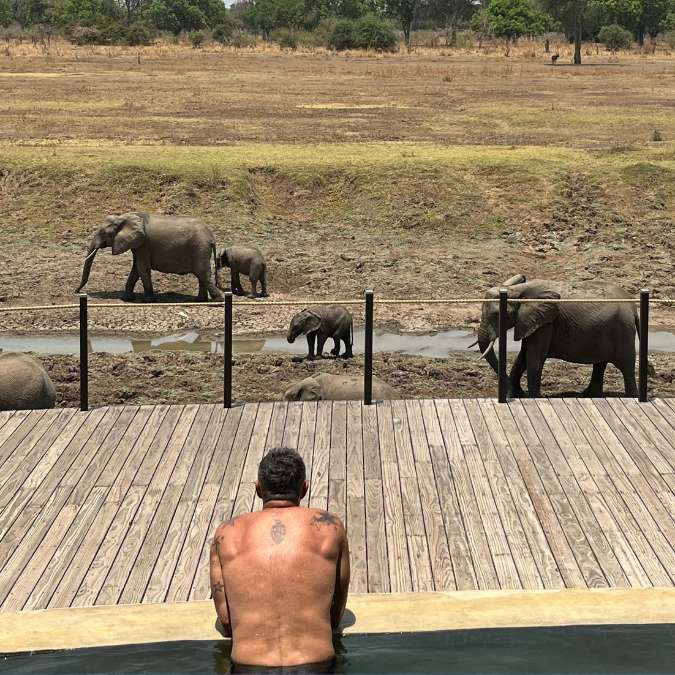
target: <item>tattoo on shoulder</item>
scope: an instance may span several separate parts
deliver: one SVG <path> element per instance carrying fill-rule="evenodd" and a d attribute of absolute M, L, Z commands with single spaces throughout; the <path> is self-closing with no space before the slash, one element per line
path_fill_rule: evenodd
<path fill-rule="evenodd" d="M 312 521 L 317 529 L 324 525 L 332 525 L 337 529 L 339 523 L 339 519 L 334 515 L 326 511 L 322 511 L 321 513 L 315 516 Z"/>
<path fill-rule="evenodd" d="M 286 528 L 284 524 L 279 520 L 275 520 L 270 532 L 273 541 L 277 545 L 284 541 L 286 534 Z"/>
<path fill-rule="evenodd" d="M 228 527 L 233 527 L 238 519 L 239 517 L 240 516 L 236 516 L 224 522 L 223 525 L 227 526 Z"/>

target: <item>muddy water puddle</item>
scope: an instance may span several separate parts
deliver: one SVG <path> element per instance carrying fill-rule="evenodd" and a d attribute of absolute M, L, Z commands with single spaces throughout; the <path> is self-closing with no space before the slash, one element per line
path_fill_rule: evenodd
<path fill-rule="evenodd" d="M 90 351 L 96 353 L 135 353 L 159 350 L 223 353 L 222 335 L 187 331 L 179 333 L 149 337 L 100 334 L 91 334 L 89 341 Z M 475 339 L 475 334 L 471 331 L 453 329 L 430 334 L 403 334 L 376 329 L 374 340 L 374 352 L 391 352 L 435 358 L 442 358 L 452 352 L 465 352 Z M 13 351 L 49 354 L 79 354 L 79 338 L 77 334 L 48 333 L 44 334 L 0 334 L 0 351 Z M 237 354 L 249 354 L 261 352 L 277 352 L 302 355 L 307 353 L 307 342 L 303 336 L 290 345 L 283 335 L 253 337 L 234 337 L 233 352 Z M 649 342 L 650 351 L 669 353 L 675 353 L 675 333 L 666 331 L 650 331 Z M 354 332 L 354 353 L 362 353 L 364 348 L 364 332 L 362 328 Z M 508 351 L 519 351 L 520 343 L 514 342 L 510 333 L 508 343 Z M 333 349 L 332 340 L 328 340 L 323 351 Z"/>

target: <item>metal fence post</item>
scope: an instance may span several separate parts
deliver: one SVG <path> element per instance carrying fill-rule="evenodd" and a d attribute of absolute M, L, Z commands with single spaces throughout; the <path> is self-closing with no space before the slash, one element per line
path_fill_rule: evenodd
<path fill-rule="evenodd" d="M 224 350 L 223 363 L 223 402 L 224 408 L 231 408 L 232 404 L 232 302 L 233 296 L 231 292 L 224 293 L 224 331 L 223 335 L 224 339 L 223 350 Z"/>
<path fill-rule="evenodd" d="M 374 309 L 374 294 L 372 290 L 365 290 L 365 345 L 364 368 L 364 405 L 372 405 L 372 389 L 373 367 L 373 331 Z"/>
<path fill-rule="evenodd" d="M 638 397 L 640 402 L 648 402 L 648 355 L 649 343 L 648 339 L 649 327 L 649 310 L 650 292 L 647 288 L 640 291 L 640 298 L 639 321 L 640 325 L 639 344 L 639 374 Z"/>
<path fill-rule="evenodd" d="M 80 366 L 80 407 L 81 411 L 88 411 L 88 299 L 87 294 L 83 293 L 79 295 L 79 324 L 80 344 L 79 348 Z"/>
<path fill-rule="evenodd" d="M 507 308 L 508 292 L 505 288 L 500 288 L 499 293 L 499 324 L 498 347 L 498 399 L 499 403 L 506 403 L 508 392 L 507 365 Z"/>

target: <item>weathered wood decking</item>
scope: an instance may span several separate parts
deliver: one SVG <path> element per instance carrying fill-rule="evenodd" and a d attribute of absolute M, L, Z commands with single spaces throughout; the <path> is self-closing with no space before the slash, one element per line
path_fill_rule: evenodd
<path fill-rule="evenodd" d="M 500 405 L 491 400 L 469 400 L 399 401 L 364 408 L 359 402 L 250 404 L 227 411 L 212 405 L 110 407 L 83 413 L 70 409 L 0 414 L 0 610 L 5 611 L 99 604 L 140 603 L 209 598 L 207 549 L 214 527 L 224 518 L 259 507 L 254 491 L 257 463 L 267 448 L 281 444 L 297 447 L 306 460 L 311 482 L 308 504 L 338 512 L 347 524 L 352 550 L 353 590 L 361 592 L 675 585 L 675 400 L 657 400 L 643 405 L 631 400 L 529 400 Z"/>

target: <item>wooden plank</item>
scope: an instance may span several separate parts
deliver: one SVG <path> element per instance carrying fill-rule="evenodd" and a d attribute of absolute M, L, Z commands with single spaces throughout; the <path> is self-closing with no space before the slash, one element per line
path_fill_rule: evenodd
<path fill-rule="evenodd" d="M 242 474 L 240 488 L 236 498 L 233 516 L 262 508 L 262 501 L 255 495 L 255 485 L 258 474 L 258 466 L 266 451 L 273 447 L 278 447 L 278 438 L 283 429 L 278 429 L 278 420 L 280 416 L 282 420 L 286 418 L 286 408 L 285 404 L 260 403 L 251 438 Z M 241 490 L 246 484 L 249 489 Z"/>
<path fill-rule="evenodd" d="M 309 504 L 311 508 L 327 510 L 328 506 L 328 494 L 329 488 L 328 484 L 330 440 L 332 421 L 332 401 L 319 401 L 317 407 L 316 427 L 313 459 L 312 474 L 310 481 L 310 491 Z"/>
<path fill-rule="evenodd" d="M 479 589 L 500 589 L 500 580 L 490 548 L 483 520 L 468 468 L 467 461 L 452 414 L 448 401 L 435 401 L 422 402 L 422 408 L 427 430 L 427 434 L 433 454 L 434 444 L 431 439 L 434 415 L 434 410 L 438 420 L 437 424 L 440 431 L 453 481 L 460 518 L 453 518 L 454 531 L 447 531 L 448 540 L 467 540 Z M 437 480 L 441 471 L 435 469 Z M 455 564 L 455 572 L 458 573 L 458 564 Z M 427 413 L 425 406 L 429 408 Z M 439 492 L 443 489 L 439 486 Z"/>
<path fill-rule="evenodd" d="M 316 426 L 317 406 L 317 402 L 305 402 L 301 403 L 302 413 L 300 431 L 298 441 L 298 451 L 305 463 L 307 480 L 310 481 L 312 476 L 312 470 L 314 446 Z M 309 499 L 311 488 L 310 484 L 310 488 L 300 504 L 305 507 L 309 506 Z"/>
<path fill-rule="evenodd" d="M 346 465 L 347 475 L 346 498 L 346 509 L 347 513 L 346 524 L 349 539 L 351 566 L 351 574 L 350 591 L 357 593 L 366 593 L 368 586 L 368 577 L 366 543 L 365 488 L 365 483 L 363 467 L 363 446 L 361 408 L 361 403 L 357 401 L 348 401 L 346 408 Z"/>
<path fill-rule="evenodd" d="M 330 440 L 329 469 L 328 510 L 336 514 L 346 524 L 346 481 L 347 471 L 346 460 L 347 448 L 346 444 L 347 424 L 346 416 L 347 412 L 345 401 L 335 401 L 332 406 Z"/>
<path fill-rule="evenodd" d="M 410 565 L 413 591 L 434 591 L 434 583 L 429 551 L 417 477 L 405 402 L 401 401 L 392 401 L 391 406 L 394 438 L 400 483 L 404 522 L 409 554 L 411 559 Z"/>
<path fill-rule="evenodd" d="M 651 404 L 659 413 L 663 419 L 667 422 L 670 427 L 675 430 L 675 406 L 668 404 L 674 399 L 652 399 Z"/>
<path fill-rule="evenodd" d="M 649 420 L 642 414 L 641 404 L 634 400 L 607 399 L 606 404 L 613 412 L 616 418 L 620 420 L 636 444 L 644 461 L 649 461 L 657 473 L 666 473 L 673 470 L 673 466 L 660 451 L 660 447 L 668 447 L 672 456 L 672 451 L 664 437 L 657 431 L 654 435 Z"/>
<path fill-rule="evenodd" d="M 380 480 L 382 476 L 381 471 L 380 453 L 377 424 L 377 407 L 372 406 L 363 406 L 362 411 L 362 427 L 364 459 L 364 476 L 366 480 L 371 478 Z"/>
<path fill-rule="evenodd" d="M 600 527 L 604 533 L 630 585 L 640 586 L 649 585 L 649 579 L 636 556 L 621 526 L 615 521 L 598 488 L 597 482 L 588 472 L 585 462 L 577 451 L 576 445 L 568 434 L 568 430 L 576 426 L 583 439 L 581 431 L 577 426 L 575 420 L 573 425 L 568 426 L 559 418 L 550 402 L 543 400 L 537 402 L 541 412 L 571 468 L 578 484 L 581 488 L 590 507 Z M 584 455 L 590 456 L 585 449 Z M 594 457 L 595 463 L 599 464 L 598 460 Z M 585 438 L 582 442 L 585 448 Z M 568 410 L 565 406 L 562 410 Z"/>
<path fill-rule="evenodd" d="M 436 484 L 436 490 L 439 497 L 450 555 L 453 567 L 457 590 L 469 590 L 484 587 L 496 587 L 496 574 L 490 558 L 486 565 L 478 567 L 480 560 L 473 558 L 467 523 L 464 519 L 460 504 L 458 480 L 462 482 L 465 476 L 459 476 L 452 465 L 436 407 L 432 401 L 421 401 L 419 405 L 422 416 Z M 418 471 L 423 470 L 423 463 L 418 463 L 417 467 Z M 473 530 L 470 535 L 475 538 L 478 534 Z M 430 490 L 424 480 L 425 490 Z"/>
<path fill-rule="evenodd" d="M 673 474 L 664 474 L 663 477 L 666 482 L 670 487 L 674 494 L 675 492 L 675 473 L 671 473 Z"/>
<path fill-rule="evenodd" d="M 7 459 L 19 445 L 21 441 L 7 443 L 8 439 L 24 424 L 27 418 L 29 418 L 28 423 L 23 428 L 23 432 L 18 432 L 23 439 L 32 426 L 44 415 L 45 411 L 39 410 L 35 411 L 4 411 L 5 417 L 5 421 L 0 428 L 0 470 Z M 12 414 L 7 416 L 7 412 Z"/>
<path fill-rule="evenodd" d="M 98 545 L 91 562 L 75 595 L 71 602 L 71 606 L 90 606 L 94 604 L 105 582 L 107 576 L 117 556 L 145 494 L 145 488 L 141 486 L 131 486 L 120 503 L 107 500 L 103 508 L 113 508 L 117 508 L 112 521 L 102 537 L 96 537 Z"/>
<path fill-rule="evenodd" d="M 573 469 L 569 466 L 535 400 L 529 400 L 522 403 L 529 418 L 551 463 L 561 468 L 568 467 L 563 473 L 559 473 L 559 480 L 565 495 L 577 518 L 609 585 L 622 587 L 630 585 L 613 550 L 587 501 L 582 489 L 574 476 Z"/>
<path fill-rule="evenodd" d="M 510 490 L 515 510 L 519 516 L 523 531 L 544 587 L 549 589 L 565 587 L 563 579 L 532 500 L 511 449 L 510 443 L 497 414 L 494 401 L 482 398 L 478 403 L 506 482 Z"/>
<path fill-rule="evenodd" d="M 72 505 L 79 509 L 73 521 L 61 540 L 50 556 L 40 561 L 34 571 L 34 579 L 35 585 L 25 601 L 22 605 L 23 596 L 18 598 L 14 609 L 33 610 L 46 608 L 59 583 L 80 553 L 80 547 L 89 529 L 96 518 L 105 499 L 106 491 L 104 487 L 93 487 L 83 499 L 81 507 L 72 494 L 67 506 Z M 39 549 L 42 554 L 42 544 Z M 30 573 L 27 567 L 25 573 Z"/>
<path fill-rule="evenodd" d="M 456 584 L 443 520 L 443 516 L 435 479 L 421 411 L 418 401 L 405 401 L 405 408 L 411 441 L 411 446 L 420 502 L 424 506 L 422 512 L 433 581 L 434 590 L 456 590 Z"/>
<path fill-rule="evenodd" d="M 0 559 L 6 562 L 0 573 L 0 608 L 5 601 L 19 576 L 29 563 L 46 534 L 59 515 L 67 500 L 70 488 L 59 488 L 53 492 L 42 509 L 40 518 L 24 537 L 13 546 L 10 552 L 5 552 L 4 557 Z M 64 517 L 70 517 L 72 509 L 69 509 Z M 72 513 L 73 518 L 76 513 Z M 59 523 L 63 522 L 63 518 Z"/>
<path fill-rule="evenodd" d="M 373 593 L 390 592 L 389 562 L 387 556 L 387 537 L 385 528 L 384 509 L 384 500 L 382 490 L 382 480 L 374 478 L 365 478 L 366 513 L 366 538 L 368 573 L 368 592 Z"/>
<path fill-rule="evenodd" d="M 18 446 L 5 463 L 2 469 L 0 481 L 3 485 L 0 489 L 0 512 L 10 502 L 19 488 L 23 486 L 27 478 L 40 462 L 46 465 L 50 458 L 54 462 L 54 452 L 50 453 L 50 447 L 59 436 L 64 432 L 64 428 L 76 413 L 68 408 L 63 410 L 50 410 L 35 424 L 27 435 L 20 441 Z M 80 416 L 75 424 L 78 428 L 85 420 Z M 48 460 L 42 460 L 48 454 Z"/>
<path fill-rule="evenodd" d="M 569 541 L 556 512 L 554 504 L 546 489 L 530 455 L 527 442 L 517 422 L 513 404 L 495 404 L 494 408 L 500 423 L 509 441 L 509 445 L 522 477 L 542 528 L 546 535 L 548 543 L 566 587 L 583 587 L 587 585 Z M 526 418 L 520 422 L 528 432 Z"/>
<path fill-rule="evenodd" d="M 297 450 L 302 417 L 302 413 L 303 403 L 290 403 L 280 402 L 286 409 L 286 420 L 284 428 L 283 437 L 281 443 L 282 446 Z"/>
<path fill-rule="evenodd" d="M 187 528 L 186 537 L 172 577 L 166 599 L 167 602 L 188 601 L 199 562 L 204 550 L 204 544 L 209 535 L 208 528 L 211 522 L 214 507 L 220 486 L 206 484 L 200 494 L 190 522 Z"/>
<path fill-rule="evenodd" d="M 512 560 L 513 565 L 507 564 L 505 568 L 508 581 L 514 587 L 533 589 L 543 588 L 543 582 L 526 536 L 506 478 L 479 404 L 476 399 L 467 399 L 463 401 L 452 401 L 450 405 L 460 432 L 460 442 L 468 442 L 464 454 L 474 456 L 473 463 L 475 473 L 482 476 L 484 482 L 488 508 L 494 522 L 500 524 L 505 538 L 507 556 L 506 561 Z M 501 528 L 497 527 L 497 535 L 501 536 Z"/>
<path fill-rule="evenodd" d="M 657 467 L 660 473 L 669 473 L 675 471 L 675 428 L 671 427 L 658 410 L 652 403 L 639 403 L 633 400 L 626 399 L 618 401 L 625 409 L 627 415 L 631 415 L 640 426 L 650 441 L 658 451 L 665 465 Z"/>
<path fill-rule="evenodd" d="M 390 582 L 390 588 L 392 592 L 407 592 L 412 591 L 412 583 L 410 565 L 401 494 L 401 490 L 393 428 L 393 423 L 391 403 L 387 401 L 376 404 L 377 414 L 380 454 L 382 467 L 382 482 L 384 501 L 384 509 Z"/>

